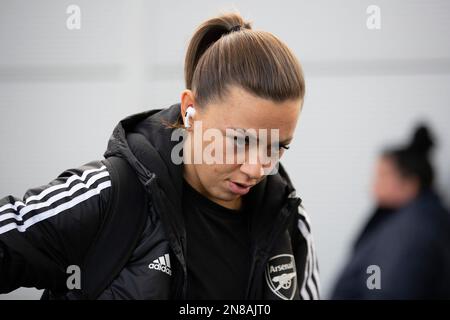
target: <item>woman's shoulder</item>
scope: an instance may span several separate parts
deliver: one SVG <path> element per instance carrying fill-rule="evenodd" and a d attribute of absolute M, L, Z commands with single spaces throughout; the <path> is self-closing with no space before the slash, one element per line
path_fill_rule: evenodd
<path fill-rule="evenodd" d="M 431 243 L 439 240 L 444 237 L 448 238 L 450 234 L 450 214 L 442 204 L 439 197 L 435 193 L 423 194 L 417 199 L 408 205 L 396 212 L 392 213 L 392 217 L 389 222 L 385 224 L 384 236 L 390 235 L 397 241 L 411 241 L 413 240 Z"/>

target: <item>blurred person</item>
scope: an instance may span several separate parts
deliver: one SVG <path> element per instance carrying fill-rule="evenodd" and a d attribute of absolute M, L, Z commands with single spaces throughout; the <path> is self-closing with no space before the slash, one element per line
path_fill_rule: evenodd
<path fill-rule="evenodd" d="M 376 209 L 356 241 L 350 258 L 335 286 L 332 299 L 450 299 L 450 216 L 433 186 L 434 171 L 429 157 L 434 144 L 433 138 L 426 126 L 421 125 L 416 130 L 411 142 L 404 147 L 385 150 L 378 161 L 373 186 L 373 194 L 376 204 Z M 374 276 L 380 276 L 376 281 Z"/>
<path fill-rule="evenodd" d="M 289 177 L 281 165 L 276 173 L 270 174 L 279 161 L 230 163 L 191 163 L 174 161 L 173 152 L 178 145 L 172 138 L 175 130 L 181 130 L 186 137 L 182 151 L 189 152 L 196 148 L 203 152 L 208 146 L 194 139 L 200 122 L 205 129 L 231 130 L 244 129 L 278 129 L 279 139 L 266 147 L 280 156 L 289 148 L 303 104 L 305 86 L 302 69 L 297 59 L 286 44 L 270 33 L 256 30 L 237 13 L 230 13 L 207 20 L 197 28 L 189 44 L 185 60 L 186 89 L 181 92 L 181 102 L 161 110 L 152 110 L 129 116 L 120 122 L 114 130 L 103 159 L 90 162 L 78 168 L 66 170 L 48 184 L 28 190 L 23 198 L 8 196 L 0 199 L 0 292 L 5 293 L 23 286 L 45 289 L 43 299 L 319 299 L 317 263 L 308 219 L 301 199 L 297 196 Z M 245 154 L 249 152 L 250 142 L 248 137 L 226 136 L 225 140 L 231 142 L 233 152 L 242 146 Z M 219 156 L 224 150 L 216 146 L 211 152 Z"/>

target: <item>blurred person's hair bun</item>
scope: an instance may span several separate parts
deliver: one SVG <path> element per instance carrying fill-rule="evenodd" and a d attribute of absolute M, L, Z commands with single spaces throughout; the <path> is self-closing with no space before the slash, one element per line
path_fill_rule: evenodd
<path fill-rule="evenodd" d="M 428 155 L 431 150 L 435 144 L 433 137 L 426 125 L 421 124 L 416 128 L 410 145 L 408 149 L 413 152 L 424 155 Z"/>
<path fill-rule="evenodd" d="M 421 188 L 424 189 L 432 187 L 434 178 L 434 171 L 429 154 L 435 144 L 434 138 L 427 126 L 423 124 L 419 124 L 415 129 L 412 138 L 408 144 L 395 148 L 391 148 L 384 151 L 383 155 L 388 157 L 393 160 L 401 174 L 406 177 L 414 177 L 418 178 Z"/>

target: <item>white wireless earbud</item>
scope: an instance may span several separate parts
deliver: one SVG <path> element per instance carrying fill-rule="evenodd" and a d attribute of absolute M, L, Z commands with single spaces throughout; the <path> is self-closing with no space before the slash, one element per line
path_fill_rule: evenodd
<path fill-rule="evenodd" d="M 192 106 L 188 106 L 187 110 L 186 108 L 185 119 L 185 126 L 186 128 L 190 128 L 190 118 L 191 118 L 195 115 L 196 111 L 194 107 Z"/>

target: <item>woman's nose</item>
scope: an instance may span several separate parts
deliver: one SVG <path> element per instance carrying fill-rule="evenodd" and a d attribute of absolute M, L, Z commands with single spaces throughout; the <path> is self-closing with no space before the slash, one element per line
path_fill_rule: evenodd
<path fill-rule="evenodd" d="M 241 172 L 245 173 L 250 179 L 254 179 L 257 180 L 261 178 L 264 174 L 263 166 L 259 163 L 255 164 L 245 163 L 243 164 L 242 164 L 240 168 Z"/>

